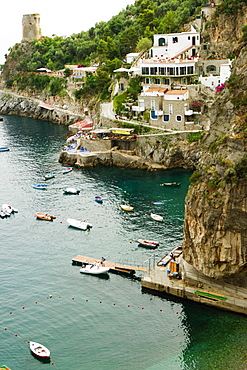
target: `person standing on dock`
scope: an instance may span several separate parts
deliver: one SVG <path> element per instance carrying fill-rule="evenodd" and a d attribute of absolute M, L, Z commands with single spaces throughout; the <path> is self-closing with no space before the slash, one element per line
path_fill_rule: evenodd
<path fill-rule="evenodd" d="M 175 257 L 173 253 L 171 251 L 170 256 L 175 262 Z"/>
<path fill-rule="evenodd" d="M 103 256 L 101 259 L 101 265 L 104 266 L 105 258 Z"/>

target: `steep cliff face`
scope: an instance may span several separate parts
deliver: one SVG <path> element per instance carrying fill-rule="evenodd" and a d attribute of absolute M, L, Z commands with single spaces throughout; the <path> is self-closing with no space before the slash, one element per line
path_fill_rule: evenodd
<path fill-rule="evenodd" d="M 212 18 L 205 26 L 205 30 L 203 33 L 202 41 L 208 43 L 210 46 L 209 50 L 206 53 L 202 51 L 205 57 L 213 52 L 217 56 L 223 58 L 227 58 L 233 55 L 234 50 L 238 44 L 238 42 L 242 35 L 242 27 L 246 24 L 247 20 L 247 6 L 243 3 L 238 5 L 234 4 L 228 10 L 226 5 L 224 5 L 222 1 Z"/>
<path fill-rule="evenodd" d="M 183 244 L 184 254 L 184 259 L 198 270 L 208 276 L 223 279 L 242 286 L 247 286 L 247 158 L 247 68 L 247 53 L 245 45 L 238 47 L 238 55 L 233 65 L 232 75 L 226 88 L 213 105 L 209 115 L 211 123 L 211 130 L 204 138 L 202 142 L 202 154 L 197 165 L 197 169 L 191 177 L 191 185 L 187 196 L 184 229 L 184 240 Z"/>

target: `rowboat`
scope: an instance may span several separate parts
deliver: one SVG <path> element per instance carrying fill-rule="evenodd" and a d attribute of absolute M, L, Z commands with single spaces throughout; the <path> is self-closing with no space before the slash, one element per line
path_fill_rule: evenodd
<path fill-rule="evenodd" d="M 38 217 L 36 218 L 49 221 L 53 221 L 53 219 L 56 219 L 56 216 L 55 216 L 45 213 L 36 212 L 35 217 Z"/>
<path fill-rule="evenodd" d="M 30 349 L 33 355 L 34 355 L 39 358 L 44 359 L 50 359 L 50 352 L 48 348 L 47 348 L 43 345 L 36 342 L 30 341 Z"/>
<path fill-rule="evenodd" d="M 77 228 L 83 230 L 90 230 L 88 229 L 92 228 L 92 224 L 89 223 L 85 221 L 76 220 L 74 219 L 68 218 L 67 221 L 71 227 Z"/>
<path fill-rule="evenodd" d="M 162 186 L 180 186 L 181 184 L 182 183 L 173 182 L 169 183 L 171 182 L 167 183 L 163 183 L 159 185 Z"/>
<path fill-rule="evenodd" d="M 155 241 L 151 241 L 142 239 L 138 239 L 138 243 L 141 245 L 146 246 L 144 247 L 156 248 L 159 244 L 159 243 Z"/>
<path fill-rule="evenodd" d="M 120 206 L 123 210 L 128 211 L 133 211 L 134 209 L 134 207 L 127 205 L 121 204 Z"/>
<path fill-rule="evenodd" d="M 106 274 L 111 269 L 108 267 L 102 266 L 101 267 L 100 262 L 96 262 L 98 263 L 90 264 L 86 265 L 86 266 L 81 268 L 80 271 L 80 273 L 90 274 L 93 275 Z"/>
<path fill-rule="evenodd" d="M 95 196 L 95 201 L 102 204 L 103 202 L 103 200 L 101 196 Z"/>
<path fill-rule="evenodd" d="M 79 194 L 80 192 L 80 190 L 73 188 L 67 188 L 63 190 L 64 194 Z"/>
<path fill-rule="evenodd" d="M 63 171 L 62 169 L 63 174 L 67 173 L 72 171 L 74 169 L 71 167 L 65 167 L 67 168 L 63 168 Z"/>
<path fill-rule="evenodd" d="M 151 216 L 154 220 L 159 221 L 163 221 L 163 217 L 159 215 L 152 213 L 151 212 Z"/>
<path fill-rule="evenodd" d="M 44 190 L 47 188 L 47 185 L 39 184 L 32 184 L 33 188 L 37 189 Z"/>
<path fill-rule="evenodd" d="M 52 174 L 47 174 L 44 176 L 44 180 L 48 180 L 55 177 L 55 174 L 51 173 Z"/>
<path fill-rule="evenodd" d="M 0 147 L 0 152 L 8 151 L 11 149 L 8 147 Z"/>

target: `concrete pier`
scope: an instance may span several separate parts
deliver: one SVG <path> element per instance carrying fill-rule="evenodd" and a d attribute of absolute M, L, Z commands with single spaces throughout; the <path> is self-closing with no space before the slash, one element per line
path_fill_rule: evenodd
<path fill-rule="evenodd" d="M 177 297 L 191 300 L 200 303 L 216 307 L 225 310 L 227 310 L 247 315 L 247 289 L 209 278 L 201 274 L 190 265 L 183 260 L 182 255 L 179 259 L 179 263 L 182 271 L 180 278 L 168 276 L 167 272 L 168 266 L 155 266 L 155 268 L 149 271 L 142 279 L 142 288 L 156 292 L 169 294 Z"/>

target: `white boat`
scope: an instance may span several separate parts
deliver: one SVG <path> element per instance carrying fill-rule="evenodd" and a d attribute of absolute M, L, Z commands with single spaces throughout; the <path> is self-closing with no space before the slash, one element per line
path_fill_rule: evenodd
<path fill-rule="evenodd" d="M 67 188 L 63 190 L 64 194 L 79 194 L 80 192 L 80 190 L 73 188 Z"/>
<path fill-rule="evenodd" d="M 85 221 L 81 221 L 69 218 L 68 217 L 67 221 L 71 227 L 72 227 L 84 230 L 90 230 L 88 229 L 92 228 L 92 224 L 89 223 Z"/>
<path fill-rule="evenodd" d="M 120 206 L 123 210 L 128 211 L 133 211 L 134 209 L 134 207 L 128 205 L 122 204 Z"/>
<path fill-rule="evenodd" d="M 163 217 L 159 215 L 152 213 L 151 212 L 151 216 L 154 220 L 159 221 L 163 221 Z"/>
<path fill-rule="evenodd" d="M 17 212 L 19 211 L 15 208 L 7 204 L 2 204 L 2 211 L 8 215 L 11 215 L 9 214 Z"/>
<path fill-rule="evenodd" d="M 104 274 L 109 273 L 107 272 L 111 269 L 108 267 L 102 266 L 101 267 L 100 262 L 99 262 L 95 264 L 89 264 L 84 267 L 83 266 L 80 270 L 80 273 L 90 274 L 95 275 Z"/>
<path fill-rule="evenodd" d="M 151 248 L 156 248 L 159 244 L 159 242 L 155 241 L 151 241 L 142 239 L 138 239 L 138 243 L 141 245 Z"/>
<path fill-rule="evenodd" d="M 36 342 L 30 341 L 30 349 L 33 354 L 39 358 L 44 359 L 50 359 L 50 351 L 45 346 L 41 344 Z"/>
<path fill-rule="evenodd" d="M 63 174 L 67 173 L 72 171 L 74 169 L 71 167 L 65 167 L 67 168 L 63 168 L 63 171 L 62 169 Z"/>

